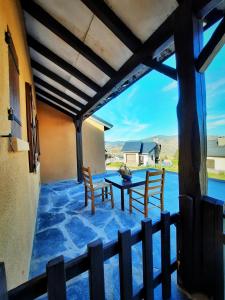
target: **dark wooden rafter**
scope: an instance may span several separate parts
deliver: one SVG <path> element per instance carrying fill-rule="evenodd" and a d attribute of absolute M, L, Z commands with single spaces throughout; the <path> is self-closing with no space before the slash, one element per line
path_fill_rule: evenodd
<path fill-rule="evenodd" d="M 83 92 L 67 81 L 55 73 L 49 70 L 49 69 L 35 61 L 36 60 L 31 59 L 31 63 L 32 67 L 41 73 L 62 85 L 63 86 L 68 89 L 72 92 L 79 96 L 83 99 L 89 102 L 93 101 L 92 100 L 92 98 Z"/>
<path fill-rule="evenodd" d="M 208 15 L 211 11 L 220 5 L 224 0 L 196 0 L 198 1 L 194 1 L 194 10 L 197 17 L 201 19 Z"/>
<path fill-rule="evenodd" d="M 36 93 L 40 94 L 46 98 L 47 98 L 52 101 L 68 109 L 72 112 L 77 114 L 79 111 L 79 110 L 70 105 L 66 103 L 60 99 L 56 97 L 51 94 L 50 94 L 42 89 L 38 87 L 35 87 Z"/>
<path fill-rule="evenodd" d="M 31 36 L 27 34 L 27 39 L 29 47 L 30 47 L 60 67 L 78 79 L 96 92 L 100 90 L 100 86 L 93 81 L 73 66 L 57 55 L 36 40 Z"/>
<path fill-rule="evenodd" d="M 204 72 L 212 61 L 216 55 L 225 43 L 225 16 L 223 19 L 215 30 L 210 39 L 201 52 L 196 62 L 197 70 L 200 72 Z"/>
<path fill-rule="evenodd" d="M 177 72 L 175 68 L 168 66 L 162 63 L 155 60 L 156 59 L 152 60 L 151 58 L 146 58 L 144 62 L 145 64 L 146 65 L 152 68 L 152 69 L 157 71 L 169 77 L 174 80 L 177 80 Z"/>
<path fill-rule="evenodd" d="M 32 16 L 46 27 L 63 40 L 74 49 L 77 51 L 96 66 L 102 71 L 110 77 L 114 76 L 116 71 L 90 48 L 86 45 L 80 40 L 72 33 L 55 19 L 40 6 L 33 1 L 21 0 L 22 7 L 26 11 Z"/>
<path fill-rule="evenodd" d="M 173 33 L 173 28 L 174 18 L 175 12 L 169 16 L 165 21 L 142 45 L 136 53 L 132 55 L 124 65 L 117 71 L 116 75 L 107 82 L 102 88 L 93 98 L 93 102 L 89 104 L 82 110 L 82 114 L 84 114 L 91 109 L 93 105 L 97 104 L 98 101 L 113 89 L 115 85 L 119 83 L 122 80 L 130 73 L 141 63 L 148 57 L 151 57 L 154 52 L 164 43 L 169 40 Z"/>
<path fill-rule="evenodd" d="M 36 76 L 34 74 L 33 78 L 35 83 L 48 90 L 57 95 L 70 102 L 70 103 L 75 105 L 81 108 L 85 105 L 84 104 L 76 100 L 63 92 L 62 92 L 53 86 Z"/>
<path fill-rule="evenodd" d="M 83 109 L 81 114 L 85 115 L 91 108 L 97 105 L 98 101 L 108 94 L 113 88 L 135 68 L 141 63 L 151 56 L 152 59 L 152 54 L 164 43 L 166 44 L 170 39 L 174 32 L 174 28 L 175 16 L 179 6 L 164 22 L 147 40 L 133 55 L 116 73 L 116 75 L 107 82 L 102 88 L 93 98 L 93 102 L 89 104 Z M 199 0 L 195 2 L 195 9 L 196 11 L 204 9 L 205 5 L 208 5 L 207 11 L 205 8 L 205 13 L 210 13 L 210 18 L 207 25 L 204 29 L 208 28 L 218 20 L 219 20 L 221 16 L 215 10 L 211 11 L 213 5 L 209 6 L 208 4 L 211 0 Z M 124 90 L 123 88 L 120 92 L 115 92 L 113 98 Z M 185 1 L 183 0 L 178 2 L 181 4 Z M 151 69 L 145 73 L 145 74 L 151 71 Z M 137 80 L 135 80 L 130 84 L 132 84 Z"/>
<path fill-rule="evenodd" d="M 82 0 L 82 1 L 106 26 L 129 48 L 132 52 L 136 52 L 138 48 L 142 45 L 142 43 L 134 34 L 120 19 L 110 8 L 104 1 L 100 0 Z"/>
<path fill-rule="evenodd" d="M 50 100 L 46 99 L 40 95 L 38 93 L 37 96 L 37 100 L 42 102 L 61 112 L 70 117 L 73 119 L 77 117 L 68 111 L 49 101 Z"/>
<path fill-rule="evenodd" d="M 221 19 L 225 16 L 225 13 L 223 11 L 216 9 L 213 10 L 213 11 L 209 13 L 205 19 L 206 25 L 204 26 L 204 30 L 206 30 L 212 26 Z"/>

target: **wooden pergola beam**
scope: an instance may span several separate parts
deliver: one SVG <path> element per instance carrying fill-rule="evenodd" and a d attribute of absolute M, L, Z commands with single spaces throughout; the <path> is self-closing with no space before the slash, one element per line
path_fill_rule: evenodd
<path fill-rule="evenodd" d="M 32 67 L 33 68 L 43 74 L 52 79 L 52 80 L 57 82 L 77 95 L 88 102 L 92 102 L 92 98 L 86 94 L 70 83 L 55 73 L 51 71 L 47 68 L 35 61 L 36 60 L 31 59 L 31 63 Z"/>
<path fill-rule="evenodd" d="M 83 163 L 83 152 L 82 135 L 82 128 L 83 122 L 82 118 L 76 118 L 78 119 L 74 119 L 74 123 L 76 130 L 76 151 L 77 169 L 77 179 L 78 183 L 82 183 L 83 179 L 82 171 Z"/>
<path fill-rule="evenodd" d="M 223 19 L 215 30 L 213 34 L 208 42 L 200 53 L 196 63 L 197 69 L 200 72 L 204 72 L 212 61 L 216 55 L 223 46 L 225 42 L 225 16 Z"/>
<path fill-rule="evenodd" d="M 72 118 L 72 119 L 76 118 L 76 116 L 70 113 L 66 110 L 65 110 L 57 105 L 49 101 L 40 95 L 37 94 L 37 100 L 42 102 L 61 112 L 66 115 Z"/>
<path fill-rule="evenodd" d="M 144 64 L 152 68 L 152 69 L 157 71 L 169 77 L 174 80 L 177 80 L 177 72 L 175 68 L 168 66 L 162 63 L 155 60 L 150 59 L 152 58 L 147 58 L 146 60 L 145 58 Z"/>
<path fill-rule="evenodd" d="M 29 47 L 30 47 L 60 67 L 85 84 L 92 89 L 97 92 L 100 90 L 100 86 L 86 76 L 76 68 L 54 53 L 46 47 L 40 43 L 31 36 L 27 34 L 27 39 Z"/>
<path fill-rule="evenodd" d="M 196 13 L 196 16 L 201 19 L 208 15 L 211 11 L 220 5 L 224 0 L 196 0 L 198 1 L 194 1 L 194 9 Z"/>
<path fill-rule="evenodd" d="M 83 106 L 84 108 L 84 104 L 73 98 L 63 92 L 62 92 L 53 86 L 41 79 L 35 75 L 33 77 L 35 84 L 39 84 L 41 87 L 45 88 L 50 91 L 66 100 L 77 106 L 81 109 Z"/>
<path fill-rule="evenodd" d="M 100 57 L 90 48 L 86 45 L 67 29 L 48 13 L 39 5 L 33 1 L 21 0 L 22 7 L 26 11 L 37 20 L 59 37 L 74 49 L 77 51 L 96 66 L 106 74 L 110 77 L 115 76 L 115 70 L 107 63 Z"/>
<path fill-rule="evenodd" d="M 67 109 L 68 109 L 72 112 L 76 114 L 80 111 L 70 105 L 61 100 L 50 94 L 38 87 L 35 87 L 36 93 L 41 94 L 41 96 L 45 97 L 46 98 L 47 98 L 55 103 L 60 105 Z"/>
<path fill-rule="evenodd" d="M 108 6 L 104 1 L 100 0 L 82 0 L 82 1 L 106 26 L 125 44 L 132 52 L 136 52 L 139 47 L 140 47 L 142 43 L 133 33 L 120 19 Z"/>

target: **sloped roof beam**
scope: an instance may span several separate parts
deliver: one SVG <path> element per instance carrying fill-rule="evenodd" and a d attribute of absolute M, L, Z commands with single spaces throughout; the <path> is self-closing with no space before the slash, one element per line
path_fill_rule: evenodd
<path fill-rule="evenodd" d="M 82 0 L 82 1 L 93 13 L 95 15 L 116 35 L 118 39 L 119 39 L 133 52 L 137 51 L 137 50 L 142 44 L 142 43 L 134 34 L 120 19 L 108 6 L 104 1 L 100 0 Z"/>
<path fill-rule="evenodd" d="M 73 119 L 76 119 L 76 115 L 74 115 L 68 111 L 63 109 L 62 107 L 58 106 L 58 105 L 51 102 L 40 95 L 37 94 L 37 100 L 42 102 L 48 105 L 61 112 L 65 114 Z"/>
<path fill-rule="evenodd" d="M 204 72 L 215 57 L 217 53 L 218 53 L 225 43 L 225 16 L 223 19 L 215 30 L 207 44 L 205 46 L 200 53 L 196 63 L 197 69 L 200 72 Z"/>
<path fill-rule="evenodd" d="M 155 60 L 150 59 L 152 58 L 148 58 L 144 60 L 145 65 L 146 65 L 152 68 L 152 69 L 157 71 L 169 77 L 174 80 L 177 80 L 177 72 L 175 68 L 168 66 L 162 63 Z"/>
<path fill-rule="evenodd" d="M 22 8 L 26 11 L 37 20 L 50 30 L 69 45 L 77 51 L 96 66 L 102 71 L 110 77 L 114 76 L 116 71 L 90 48 L 86 45 L 72 33 L 60 23 L 55 19 L 40 6 L 33 1 L 21 0 Z"/>
<path fill-rule="evenodd" d="M 84 104 L 73 98 L 63 92 L 62 92 L 53 86 L 36 76 L 34 74 L 33 78 L 36 85 L 37 84 L 41 86 L 43 88 L 48 89 L 46 90 L 50 91 L 55 94 L 68 101 L 72 104 L 76 105 L 77 106 L 81 109 L 84 105 Z"/>
<path fill-rule="evenodd" d="M 85 100 L 89 102 L 93 101 L 92 100 L 92 98 L 83 92 L 67 81 L 55 73 L 51 71 L 47 68 L 35 61 L 36 60 L 31 59 L 31 63 L 32 67 L 41 73 L 52 79 L 52 80 L 57 82 L 63 86 L 68 89 L 72 92 L 76 94 Z"/>
<path fill-rule="evenodd" d="M 42 44 L 40 43 L 31 36 L 27 34 L 28 45 L 33 49 L 54 63 L 78 79 L 92 89 L 97 92 L 100 88 L 100 86 L 98 85 L 93 81 L 73 66 L 57 55 L 50 50 Z"/>
<path fill-rule="evenodd" d="M 72 112 L 76 114 L 80 111 L 79 110 L 73 107 L 61 100 L 50 94 L 38 87 L 35 87 L 35 89 L 36 93 L 40 94 L 44 97 L 47 98 L 52 101 L 66 108 L 67 109 L 68 109 Z"/>

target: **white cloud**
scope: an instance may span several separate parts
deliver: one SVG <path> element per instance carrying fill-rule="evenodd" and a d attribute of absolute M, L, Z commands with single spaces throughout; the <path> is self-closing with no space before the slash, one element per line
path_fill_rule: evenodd
<path fill-rule="evenodd" d="M 172 90 L 176 88 L 177 88 L 177 82 L 176 81 L 172 81 L 171 83 L 163 87 L 162 91 L 165 92 L 167 92 Z"/>
<path fill-rule="evenodd" d="M 225 119 L 225 114 L 221 114 L 219 115 L 208 115 L 207 118 L 209 120 L 224 119 Z"/>
<path fill-rule="evenodd" d="M 208 128 L 210 129 L 225 125 L 225 114 L 216 114 L 218 115 L 214 114 L 216 115 L 210 115 L 206 118 L 209 120 L 208 124 Z"/>
<path fill-rule="evenodd" d="M 212 92 L 216 90 L 222 86 L 224 87 L 225 85 L 225 78 L 221 78 L 213 82 L 207 84 L 207 91 Z"/>
<path fill-rule="evenodd" d="M 132 119 L 128 119 L 126 116 L 122 122 L 124 124 L 127 131 L 128 132 L 140 132 L 149 127 L 151 125 L 147 123 L 142 123 L 137 120 Z"/>

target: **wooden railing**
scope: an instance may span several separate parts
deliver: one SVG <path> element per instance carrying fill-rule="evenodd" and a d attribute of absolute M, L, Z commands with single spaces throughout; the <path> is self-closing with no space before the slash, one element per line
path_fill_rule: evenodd
<path fill-rule="evenodd" d="M 89 271 L 89 289 L 90 299 L 97 300 L 105 299 L 104 272 L 104 261 L 118 254 L 119 254 L 120 293 L 121 299 L 154 299 L 154 289 L 160 284 L 162 284 L 162 295 L 164 299 L 169 298 L 171 294 L 171 275 L 177 268 L 177 263 L 176 259 L 171 260 L 170 247 L 170 225 L 179 223 L 179 214 L 175 214 L 171 215 L 167 212 L 162 212 L 160 220 L 153 224 L 151 219 L 143 220 L 141 224 L 141 229 L 131 234 L 131 230 L 121 231 L 118 232 L 118 240 L 109 243 L 103 246 L 102 241 L 98 240 L 89 244 L 87 253 L 80 256 L 64 264 L 64 257 L 60 256 L 48 262 L 46 266 L 46 272 L 7 292 L 5 275 L 4 270 L 4 264 L 0 264 L 0 300 L 22 300 L 34 299 L 48 292 L 48 299 L 61 300 L 66 299 L 66 281 L 70 280 L 86 271 Z M 132 246 L 140 242 L 142 240 L 143 280 L 143 285 L 135 295 L 133 294 L 132 279 L 132 255 L 131 257 Z M 153 248 L 152 239 L 153 235 L 161 230 L 161 270 L 153 277 Z"/>

